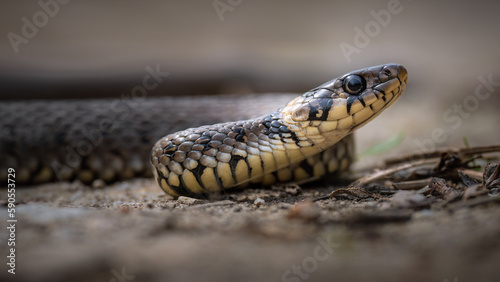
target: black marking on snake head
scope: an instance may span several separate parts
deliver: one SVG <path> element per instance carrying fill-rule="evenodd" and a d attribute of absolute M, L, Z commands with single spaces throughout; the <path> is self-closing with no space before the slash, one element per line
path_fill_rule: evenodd
<path fill-rule="evenodd" d="M 346 105 L 347 107 L 347 113 L 350 113 L 353 102 L 354 103 L 359 100 L 362 100 L 360 99 L 356 96 L 354 95 L 350 95 L 347 99 Z"/>
<path fill-rule="evenodd" d="M 310 101 L 309 104 L 309 120 L 320 120 L 324 121 L 327 120 L 329 110 L 330 110 L 333 104 L 333 99 L 327 98 L 318 98 L 320 99 L 315 99 Z"/>
<path fill-rule="evenodd" d="M 363 98 L 363 96 L 362 98 L 361 96 L 359 100 L 363 107 L 366 107 L 366 104 Z"/>

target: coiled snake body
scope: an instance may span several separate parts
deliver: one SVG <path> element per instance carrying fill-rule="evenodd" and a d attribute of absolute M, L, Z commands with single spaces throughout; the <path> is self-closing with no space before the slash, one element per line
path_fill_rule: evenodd
<path fill-rule="evenodd" d="M 151 175 L 150 161 L 153 165 L 153 173 L 164 191 L 174 196 L 184 195 L 201 196 L 213 192 L 246 186 L 250 183 L 270 184 L 276 181 L 300 180 L 347 169 L 353 159 L 353 137 L 349 134 L 369 121 L 394 102 L 404 91 L 407 79 L 407 71 L 401 65 L 389 64 L 351 72 L 324 84 L 289 102 L 285 107 L 273 112 L 275 104 L 284 104 L 294 97 L 288 94 L 274 94 L 237 96 L 231 95 L 151 98 L 138 101 L 113 99 L 89 100 L 0 102 L 0 180 L 7 181 L 7 168 L 15 168 L 17 184 L 34 184 L 54 181 L 78 179 L 86 183 L 101 179 L 107 182 Z M 184 128 L 212 123 L 216 124 L 179 131 Z M 271 113 L 255 119 L 249 119 L 265 112 Z M 226 120 L 242 119 L 248 120 L 220 123 Z M 167 132 L 177 132 L 161 138 Z M 151 154 L 151 147 L 157 139 Z"/>
<path fill-rule="evenodd" d="M 334 147 L 342 139 L 374 118 L 398 99 L 405 89 L 407 78 L 407 70 L 400 65 L 390 64 L 355 71 L 330 81 L 298 97 L 279 110 L 259 118 L 192 128 L 165 136 L 154 145 L 151 156 L 155 177 L 164 191 L 173 196 L 185 195 L 196 196 L 242 186 L 251 183 L 269 184 L 278 181 L 300 180 L 309 177 L 315 177 L 347 168 L 352 156 L 351 150 L 338 154 L 341 149 L 346 147 L 345 142 L 352 145 L 351 138 Z"/>

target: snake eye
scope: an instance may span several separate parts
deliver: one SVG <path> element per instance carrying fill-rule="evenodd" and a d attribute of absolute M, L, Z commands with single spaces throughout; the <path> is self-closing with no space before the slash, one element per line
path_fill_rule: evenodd
<path fill-rule="evenodd" d="M 346 77 L 345 77 L 343 81 L 342 88 L 343 86 L 344 91 L 350 94 L 354 94 L 356 95 L 360 93 L 366 89 L 366 83 L 365 79 L 361 76 L 357 75 L 350 75 Z"/>

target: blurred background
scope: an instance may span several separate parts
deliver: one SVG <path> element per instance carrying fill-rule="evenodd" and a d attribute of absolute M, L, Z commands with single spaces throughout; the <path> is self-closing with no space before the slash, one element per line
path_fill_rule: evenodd
<path fill-rule="evenodd" d="M 358 144 L 361 151 L 395 136 L 404 136 L 402 143 L 392 154 L 446 146 L 462 146 L 465 136 L 471 145 L 491 145 L 499 140 L 500 82 L 500 70 L 499 1 L 493 1 L 323 1 L 284 0 L 272 1 L 217 0 L 213 1 L 96 1 L 41 0 L 37 1 L 4 1 L 0 12 L 2 37 L 0 47 L 0 96 L 2 100 L 117 97 L 140 84 L 149 67 L 170 73 L 168 77 L 154 89 L 148 92 L 148 96 L 167 95 L 203 95 L 225 93 L 303 92 L 346 72 L 368 66 L 392 62 L 403 64 L 409 70 L 409 82 L 406 93 L 397 104 L 359 132 Z M 478 87 L 483 95 L 480 100 L 474 93 Z M 489 80 L 489 87 L 478 86 Z"/>

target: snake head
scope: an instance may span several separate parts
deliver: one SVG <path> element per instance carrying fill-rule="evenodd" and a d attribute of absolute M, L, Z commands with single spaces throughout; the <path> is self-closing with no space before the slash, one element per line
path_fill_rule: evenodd
<path fill-rule="evenodd" d="M 386 64 L 355 71 L 345 74 L 309 91 L 290 102 L 283 110 L 282 120 L 288 124 L 293 132 L 303 132 L 304 137 L 322 140 L 318 136 L 328 138 L 339 139 L 359 128 L 377 116 L 385 109 L 391 105 L 401 96 L 405 89 L 408 77 L 407 70 L 399 64 Z"/>

